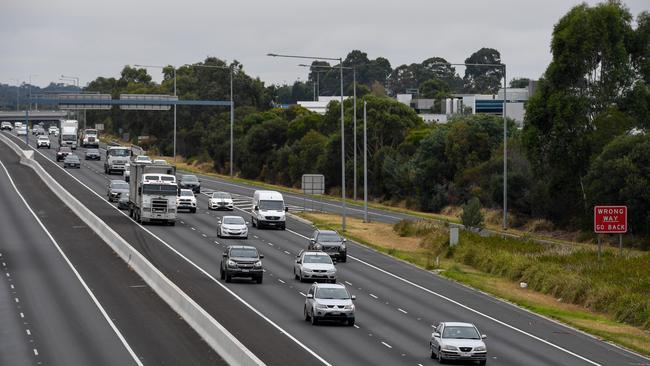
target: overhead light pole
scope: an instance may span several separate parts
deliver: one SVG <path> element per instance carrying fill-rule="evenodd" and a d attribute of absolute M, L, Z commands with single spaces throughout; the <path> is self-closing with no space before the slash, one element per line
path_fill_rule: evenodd
<path fill-rule="evenodd" d="M 177 106 L 178 105 L 174 104 L 173 115 L 173 159 L 176 163 L 176 156 L 177 134 Z M 168 65 L 172 67 L 174 80 L 173 84 L 173 88 L 174 96 L 177 96 L 177 82 L 176 67 Z M 146 65 L 134 64 L 135 67 L 155 68 L 159 68 L 163 70 L 168 66 L 154 65 Z"/>
<path fill-rule="evenodd" d="M 269 53 L 266 56 L 275 57 L 294 58 L 301 59 L 322 60 L 339 61 L 340 77 L 340 91 L 341 95 L 340 97 L 341 131 L 341 170 L 342 174 L 341 179 L 342 209 L 342 230 L 346 231 L 346 207 L 345 172 L 345 142 L 344 119 L 344 108 L 343 71 L 343 58 L 318 57 L 295 55 L 288 55 Z"/>
<path fill-rule="evenodd" d="M 356 201 L 357 199 L 357 126 L 357 118 L 356 114 L 357 110 L 356 103 L 357 100 L 356 95 L 356 67 L 346 67 L 340 66 L 340 68 L 354 71 L 353 72 L 353 172 L 353 200 Z M 336 68 L 331 66 L 299 64 L 299 66 L 304 67 L 327 69 L 331 69 Z M 320 73 L 316 70 L 317 75 Z"/>
<path fill-rule="evenodd" d="M 230 166 L 230 177 L 232 178 L 234 173 L 233 172 L 234 160 L 233 156 L 234 138 L 234 118 L 233 79 L 233 74 L 234 72 L 232 67 L 225 66 L 209 65 L 187 64 L 183 66 L 191 67 L 210 68 L 222 69 L 226 69 L 230 70 Z"/>

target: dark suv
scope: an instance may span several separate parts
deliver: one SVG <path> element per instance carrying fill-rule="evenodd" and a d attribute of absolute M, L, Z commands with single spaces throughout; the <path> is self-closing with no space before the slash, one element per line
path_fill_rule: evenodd
<path fill-rule="evenodd" d="M 178 185 L 180 189 L 190 189 L 195 193 L 200 193 L 201 185 L 200 180 L 194 175 L 182 175 L 178 181 Z"/>
<path fill-rule="evenodd" d="M 220 267 L 220 278 L 230 283 L 233 277 L 246 278 L 250 278 L 260 284 L 263 280 L 263 269 L 261 260 L 264 256 L 258 253 L 257 248 L 250 246 L 232 246 L 228 246 L 223 254 L 223 256 Z"/>
<path fill-rule="evenodd" d="M 347 262 L 347 256 L 346 239 L 341 236 L 334 230 L 321 230 L 317 229 L 314 232 L 309 242 L 308 249 L 311 250 L 320 250 L 330 255 L 332 259 L 342 262 Z"/>

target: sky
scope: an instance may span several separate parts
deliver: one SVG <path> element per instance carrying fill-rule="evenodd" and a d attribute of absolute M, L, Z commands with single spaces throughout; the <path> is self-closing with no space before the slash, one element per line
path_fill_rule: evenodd
<path fill-rule="evenodd" d="M 356 49 L 366 52 L 369 58 L 386 57 L 393 67 L 422 61 L 430 57 L 442 57 L 451 62 L 460 62 L 484 46 L 501 51 L 502 61 L 507 64 L 508 79 L 515 77 L 539 78 L 551 60 L 550 43 L 554 24 L 571 8 L 581 2 L 574 0 L 494 0 L 490 1 L 470 0 L 439 1 L 435 0 L 331 0 L 326 2 L 310 0 L 189 0 L 179 1 L 157 0 L 0 0 L 0 83 L 16 84 L 15 78 L 25 83 L 31 78 L 33 85 L 45 86 L 64 75 L 78 77 L 82 86 L 100 76 L 117 78 L 124 65 L 142 64 L 178 66 L 201 61 L 210 56 L 241 62 L 248 74 L 269 83 L 287 83 L 306 78 L 307 70 L 296 65 L 305 61 L 267 57 L 267 53 L 289 54 L 339 58 Z M 634 16 L 650 9 L 649 0 L 628 0 L 624 2 Z M 148 71 L 158 82 L 162 76 L 160 70 L 152 68 Z M 599 1 L 585 1 L 593 5 Z"/>

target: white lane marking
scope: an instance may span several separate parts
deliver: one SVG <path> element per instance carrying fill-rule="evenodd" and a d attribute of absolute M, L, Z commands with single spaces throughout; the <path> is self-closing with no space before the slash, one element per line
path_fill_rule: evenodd
<path fill-rule="evenodd" d="M 355 324 L 354 327 L 358 329 L 359 329 L 359 326 Z"/>
<path fill-rule="evenodd" d="M 194 227 L 191 227 L 191 230 L 197 231 L 196 230 Z"/>
<path fill-rule="evenodd" d="M 202 234 L 203 237 L 207 237 L 207 235 L 206 234 Z"/>
<path fill-rule="evenodd" d="M 382 341 L 381 343 L 385 346 L 392 349 L 392 346 L 388 344 L 387 343 Z"/>
<path fill-rule="evenodd" d="M 353 284 L 347 281 L 344 281 L 345 283 L 351 286 L 353 286 Z"/>
<path fill-rule="evenodd" d="M 15 289 L 14 285 L 12 284 L 10 285 L 11 289 Z"/>
<path fill-rule="evenodd" d="M 272 243 L 268 243 L 268 245 L 273 246 L 275 245 Z"/>
<path fill-rule="evenodd" d="M 214 241 L 215 244 L 219 244 L 219 242 L 218 241 Z"/>
<path fill-rule="evenodd" d="M 278 279 L 278 281 L 284 284 L 287 283 L 281 279 Z"/>
<path fill-rule="evenodd" d="M 431 290 L 413 282 L 364 261 L 349 254 L 348 257 L 371 268 L 376 270 L 410 285 L 447 301 L 458 306 L 510 329 L 514 331 L 527 336 L 542 343 L 580 359 L 595 366 L 602 366 L 601 364 L 555 344 L 509 324 L 461 303 L 446 296 Z M 306 236 L 287 228 L 286 231 L 290 232 L 298 236 L 308 239 Z"/>
<path fill-rule="evenodd" d="M 143 230 L 156 239 L 177 255 L 195 268 L 226 291 L 232 296 L 254 312 L 259 316 L 281 332 L 324 364 L 328 366 L 332 365 L 316 353 L 316 352 L 305 345 L 292 335 L 246 301 L 211 275 L 205 270 L 192 261 L 148 229 L 129 218 L 129 219 Z M 81 185 L 85 187 L 89 191 L 106 202 L 102 196 L 82 182 L 77 178 L 41 153 L 37 152 L 55 166 L 62 170 Z M 110 205 L 114 209 L 125 217 L 129 217 L 126 213 L 118 209 L 117 207 Z M 136 358 L 138 365 L 142 365 L 142 363 Z"/>
<path fill-rule="evenodd" d="M 142 366 L 143 364 L 128 343 L 106 312 L 93 293 L 87 285 L 77 270 L 62 250 L 59 245 L 51 234 L 46 228 L 40 219 L 31 208 L 16 186 L 4 164 L 0 160 L 0 164 L 14 189 L 34 218 L 56 248 L 82 285 L 85 290 L 93 301 L 110 326 L 116 334 L 135 362 L 138 365 Z M 35 355 L 39 355 L 36 349 L 34 350 Z M 98 197 L 102 198 L 102 197 L 97 194 Z"/>
<path fill-rule="evenodd" d="M 397 309 L 397 310 L 405 314 L 408 314 L 408 312 L 400 308 Z"/>
<path fill-rule="evenodd" d="M 21 312 L 20 315 L 21 318 L 24 318 L 24 313 Z"/>
<path fill-rule="evenodd" d="M 291 253 L 285 250 L 284 253 L 288 255 L 292 254 Z"/>
<path fill-rule="evenodd" d="M 374 298 L 377 299 L 379 298 L 375 295 L 371 293 L 369 295 Z"/>
<path fill-rule="evenodd" d="M 181 222 L 180 220 L 181 224 L 185 224 L 185 222 L 181 220 Z"/>
<path fill-rule="evenodd" d="M 19 303 L 20 302 L 19 298 L 16 297 L 15 300 L 16 303 Z"/>
<path fill-rule="evenodd" d="M 40 354 L 38 352 L 37 349 L 34 348 L 33 351 L 34 355 L 37 356 Z"/>
<path fill-rule="evenodd" d="M 30 336 L 31 336 L 31 331 L 28 329 L 26 329 L 26 334 Z"/>
<path fill-rule="evenodd" d="M 258 239 L 259 237 L 256 235 L 254 235 L 254 238 Z"/>
<path fill-rule="evenodd" d="M 8 277 L 10 277 L 10 273 L 7 272 L 6 275 Z"/>
<path fill-rule="evenodd" d="M 4 262 L 1 264 L 4 266 L 6 266 L 6 263 Z"/>

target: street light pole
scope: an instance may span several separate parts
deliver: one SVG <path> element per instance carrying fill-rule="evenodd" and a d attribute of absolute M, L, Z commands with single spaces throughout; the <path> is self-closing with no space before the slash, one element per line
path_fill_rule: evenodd
<path fill-rule="evenodd" d="M 364 146 L 364 159 L 363 157 L 364 165 L 364 222 L 367 223 L 368 221 L 368 196 L 367 173 L 367 101 L 364 100 L 363 124 L 364 128 L 363 140 Z"/>
<path fill-rule="evenodd" d="M 266 55 L 272 57 L 296 58 L 300 59 L 323 60 L 339 61 L 340 77 L 341 100 L 340 102 L 341 124 L 341 154 L 342 168 L 341 166 L 342 174 L 341 178 L 342 210 L 342 231 L 346 231 L 346 204 L 345 181 L 345 155 L 344 132 L 344 108 L 343 101 L 344 97 L 343 84 L 343 71 L 342 58 L 315 57 L 309 56 L 289 55 L 285 55 L 270 53 Z"/>

